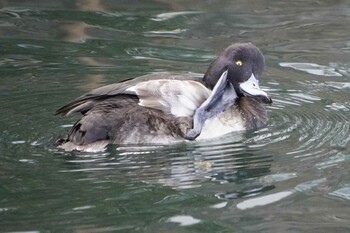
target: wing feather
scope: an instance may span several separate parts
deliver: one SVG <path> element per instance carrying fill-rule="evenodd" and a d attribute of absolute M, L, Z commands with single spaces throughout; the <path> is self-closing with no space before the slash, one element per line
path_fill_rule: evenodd
<path fill-rule="evenodd" d="M 158 80 L 151 80 L 139 83 L 125 91 L 135 91 L 135 92 L 139 99 L 139 104 L 142 106 L 157 109 L 162 111 L 166 113 L 169 113 L 176 117 L 185 117 L 192 116 L 194 112 L 209 96 L 211 91 L 198 81 L 190 80 L 175 80 L 162 79 Z"/>
<path fill-rule="evenodd" d="M 139 105 L 160 110 L 166 113 L 177 117 L 188 116 L 192 116 L 196 108 L 209 96 L 210 92 L 198 79 L 187 75 L 182 75 L 167 73 L 156 73 L 152 74 L 146 75 L 140 77 L 101 87 L 91 91 L 57 110 L 55 114 L 68 115 L 77 112 L 84 114 L 94 108 L 97 103 L 116 96 L 135 99 L 139 98 Z"/>

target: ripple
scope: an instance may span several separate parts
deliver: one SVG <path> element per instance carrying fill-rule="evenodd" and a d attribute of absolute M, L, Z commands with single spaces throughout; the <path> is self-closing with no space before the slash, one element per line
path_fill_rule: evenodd
<path fill-rule="evenodd" d="M 237 204 L 237 208 L 243 210 L 256 207 L 258 206 L 262 206 L 270 204 L 281 200 L 289 196 L 294 193 L 291 191 L 282 191 L 284 192 L 280 192 L 259 197 L 243 201 Z"/>
<path fill-rule="evenodd" d="M 178 39 L 182 37 L 180 35 L 187 31 L 189 29 L 181 29 L 177 28 L 179 29 L 169 30 L 162 30 L 152 31 L 148 31 L 144 33 L 144 36 L 149 37 L 161 37 L 170 38 L 174 38 Z"/>
<path fill-rule="evenodd" d="M 350 160 L 350 155 L 343 152 L 333 152 L 336 153 L 332 155 L 332 154 L 325 158 L 323 162 L 319 162 L 315 164 L 316 167 L 320 169 L 326 169 L 328 168 L 337 166 L 342 163 Z"/>
<path fill-rule="evenodd" d="M 325 85 L 339 90 L 349 89 L 350 87 L 350 82 L 340 82 L 329 81 L 325 82 Z"/>
<path fill-rule="evenodd" d="M 331 67 L 337 70 L 337 71 L 345 76 L 350 76 L 350 64 L 342 63 L 331 62 L 329 65 Z"/>
<path fill-rule="evenodd" d="M 152 59 L 173 61 L 188 62 L 209 62 L 214 58 L 213 55 L 208 54 L 204 51 L 199 51 L 194 49 L 186 48 L 181 49 L 177 48 L 165 47 L 156 47 L 137 47 L 125 49 L 127 54 L 132 56 L 137 59 Z"/>
<path fill-rule="evenodd" d="M 350 200 L 350 187 L 344 187 L 342 188 L 341 188 L 330 193 L 329 194 L 329 195 L 343 198 L 343 199 Z"/>
<path fill-rule="evenodd" d="M 320 97 L 314 96 L 309 95 L 304 93 L 291 93 L 290 96 L 294 97 L 298 100 L 305 103 L 312 103 L 316 101 L 320 101 L 321 99 Z"/>
<path fill-rule="evenodd" d="M 261 178 L 262 181 L 266 183 L 272 183 L 279 182 L 291 179 L 297 177 L 297 174 L 295 173 L 277 173 L 279 174 L 275 174 L 267 175 Z"/>
<path fill-rule="evenodd" d="M 165 21 L 179 16 L 190 15 L 203 13 L 200 11 L 181 11 L 179 12 L 172 12 L 162 13 L 157 15 L 153 18 L 151 19 L 154 21 Z"/>
<path fill-rule="evenodd" d="M 325 178 L 319 178 L 321 179 L 310 180 L 299 184 L 295 187 L 294 188 L 295 191 L 304 192 L 312 189 L 313 188 L 318 186 L 326 182 L 328 180 Z"/>
<path fill-rule="evenodd" d="M 300 63 L 283 62 L 279 63 L 281 67 L 287 67 L 295 69 L 295 70 L 307 72 L 307 73 L 319 76 L 342 76 L 342 74 L 338 72 L 335 71 L 335 68 L 330 67 L 316 64 L 314 63 Z"/>
<path fill-rule="evenodd" d="M 137 147 L 129 146 L 119 147 L 112 145 L 108 148 L 108 152 L 101 156 L 101 154 L 89 154 L 79 153 L 73 158 L 69 160 L 70 164 L 74 165 L 72 168 L 60 171 L 65 173 L 70 172 L 79 172 L 98 173 L 116 170 L 122 173 L 123 177 L 127 177 L 133 181 L 159 184 L 177 189 L 200 188 L 205 182 L 212 182 L 222 184 L 236 182 L 243 179 L 251 179 L 267 173 L 272 160 L 270 155 L 259 155 L 259 150 L 251 148 L 240 142 L 235 143 L 231 141 L 226 143 L 224 140 L 210 140 L 212 141 L 202 142 L 205 146 L 200 143 L 187 143 L 168 146 L 143 146 Z"/>
<path fill-rule="evenodd" d="M 350 104 L 349 102 L 345 103 L 341 103 L 335 102 L 325 106 L 326 108 L 326 110 L 341 111 L 350 111 Z"/>
<path fill-rule="evenodd" d="M 178 215 L 176 216 L 171 217 L 166 221 L 169 222 L 177 223 L 181 226 L 188 226 L 200 223 L 202 221 L 199 219 L 197 219 L 191 216 L 183 215 Z"/>
<path fill-rule="evenodd" d="M 333 166 L 348 160 L 347 153 L 338 150 L 347 150 L 350 142 L 349 136 L 350 128 L 350 121 L 348 114 L 350 107 L 348 102 L 338 102 L 329 104 L 320 97 L 313 94 L 295 90 L 291 90 L 275 95 L 272 91 L 272 96 L 274 103 L 270 110 L 270 118 L 268 127 L 257 131 L 245 141 L 255 148 L 262 148 L 271 145 L 273 150 L 286 156 L 286 159 L 297 158 L 302 160 L 309 159 L 315 159 L 322 160 L 312 165 L 317 168 L 322 169 Z"/>

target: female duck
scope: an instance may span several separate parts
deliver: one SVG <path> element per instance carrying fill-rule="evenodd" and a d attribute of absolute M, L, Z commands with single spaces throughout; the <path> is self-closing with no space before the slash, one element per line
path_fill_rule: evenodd
<path fill-rule="evenodd" d="M 72 127 L 66 139 L 60 141 L 59 147 L 69 151 L 74 150 L 94 151 L 103 149 L 108 143 L 121 144 L 146 144 L 151 143 L 162 144 L 186 140 L 205 139 L 216 137 L 235 131 L 254 129 L 264 126 L 267 121 L 266 104 L 271 104 L 271 100 L 264 91 L 259 88 L 259 83 L 264 67 L 264 57 L 258 48 L 249 42 L 241 44 L 234 44 L 225 49 L 209 67 L 202 80 L 197 79 L 189 76 L 166 73 L 151 74 L 95 89 L 57 110 L 56 114 L 67 115 L 77 112 L 83 113 L 83 117 Z"/>

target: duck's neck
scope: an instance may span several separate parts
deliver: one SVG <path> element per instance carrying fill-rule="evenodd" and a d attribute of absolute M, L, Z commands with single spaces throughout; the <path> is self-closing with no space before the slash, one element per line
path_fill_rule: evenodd
<path fill-rule="evenodd" d="M 238 99 L 236 104 L 245 122 L 245 125 L 246 129 L 255 129 L 260 128 L 266 125 L 268 119 L 267 114 L 266 108 L 266 104 L 257 98 L 251 97 L 242 97 Z"/>

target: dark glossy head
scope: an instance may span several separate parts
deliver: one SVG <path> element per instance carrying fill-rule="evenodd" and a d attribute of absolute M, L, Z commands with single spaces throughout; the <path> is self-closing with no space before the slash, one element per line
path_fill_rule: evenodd
<path fill-rule="evenodd" d="M 260 50 L 254 45 L 250 43 L 238 43 L 232 45 L 225 49 L 209 67 L 203 79 L 204 82 L 208 88 L 212 89 L 215 85 L 224 71 L 228 70 L 227 78 L 233 85 L 238 96 L 265 96 L 268 100 L 267 94 L 260 89 L 258 83 L 261 78 L 264 67 L 264 57 Z"/>

